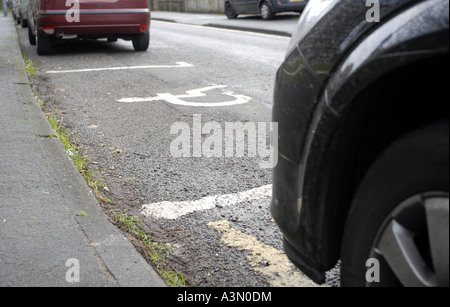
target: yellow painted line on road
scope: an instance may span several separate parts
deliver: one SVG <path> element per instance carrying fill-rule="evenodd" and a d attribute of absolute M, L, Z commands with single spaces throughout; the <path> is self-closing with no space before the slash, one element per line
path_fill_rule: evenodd
<path fill-rule="evenodd" d="M 226 245 L 242 251 L 248 251 L 247 259 L 255 271 L 266 277 L 270 285 L 274 287 L 315 287 L 319 286 L 307 277 L 294 268 L 293 264 L 289 260 L 285 254 L 274 248 L 260 242 L 255 238 L 231 227 L 229 221 L 224 220 L 208 223 L 208 226 L 222 234 L 221 241 Z"/>

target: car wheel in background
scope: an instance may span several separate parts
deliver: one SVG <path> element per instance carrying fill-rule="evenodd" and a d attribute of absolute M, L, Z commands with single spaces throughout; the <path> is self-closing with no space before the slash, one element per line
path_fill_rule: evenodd
<path fill-rule="evenodd" d="M 132 40 L 133 46 L 136 51 L 145 51 L 148 49 L 150 41 L 150 34 L 148 31 L 147 33 L 143 33 L 138 35 L 134 38 Z"/>
<path fill-rule="evenodd" d="M 29 25 L 28 30 L 28 35 L 29 41 L 31 45 L 36 45 L 36 37 L 34 33 L 33 33 L 31 28 Z"/>
<path fill-rule="evenodd" d="M 21 26 L 22 28 L 26 28 L 28 25 L 28 23 L 26 19 L 25 19 L 21 16 L 20 18 L 21 22 Z"/>
<path fill-rule="evenodd" d="M 365 176 L 354 198 L 346 224 L 342 247 L 341 280 L 343 286 L 449 286 L 449 123 L 445 121 L 411 133 L 395 142 L 377 159 Z"/>
<path fill-rule="evenodd" d="M 272 11 L 268 3 L 267 2 L 263 2 L 260 7 L 260 11 L 261 13 L 262 19 L 266 20 L 270 20 L 274 18 L 275 14 Z"/>
<path fill-rule="evenodd" d="M 235 19 L 239 16 L 238 15 L 234 9 L 230 4 L 227 4 L 225 8 L 225 15 L 226 15 L 228 19 Z"/>

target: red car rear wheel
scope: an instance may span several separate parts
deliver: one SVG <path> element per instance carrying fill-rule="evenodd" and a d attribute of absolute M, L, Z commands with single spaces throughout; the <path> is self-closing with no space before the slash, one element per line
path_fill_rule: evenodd
<path fill-rule="evenodd" d="M 133 41 L 133 46 L 136 51 L 145 51 L 148 49 L 150 41 L 150 36 L 149 32 L 145 33 L 140 34 L 134 38 L 133 37 L 132 43 Z"/>

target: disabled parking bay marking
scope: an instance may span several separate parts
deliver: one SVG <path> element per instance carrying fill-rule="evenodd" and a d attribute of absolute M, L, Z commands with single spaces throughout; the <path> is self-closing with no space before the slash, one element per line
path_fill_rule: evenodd
<path fill-rule="evenodd" d="M 268 185 L 234 194 L 229 194 L 214 196 L 209 196 L 196 200 L 191 201 L 171 202 L 167 201 L 156 203 L 142 205 L 141 215 L 146 216 L 150 216 L 156 218 L 161 218 L 173 220 L 190 213 L 212 209 L 216 207 L 222 207 L 231 206 L 239 203 L 257 200 L 265 198 L 271 197 L 272 193 L 272 185 Z"/>
<path fill-rule="evenodd" d="M 48 71 L 45 73 L 50 74 L 74 73 L 87 72 L 110 71 L 117 70 L 130 70 L 141 69 L 164 68 L 180 68 L 193 67 L 194 65 L 184 62 L 176 62 L 176 65 L 153 65 L 131 66 L 114 67 L 96 68 L 86 69 L 64 70 L 60 70 Z"/>
<path fill-rule="evenodd" d="M 175 105 L 195 107 L 213 107 L 228 106 L 244 104 L 249 102 L 252 98 L 247 96 L 234 94 L 233 92 L 224 90 L 228 85 L 213 85 L 205 87 L 186 91 L 186 94 L 180 95 L 175 95 L 168 93 L 158 93 L 156 97 L 138 98 L 125 98 L 118 100 L 118 102 L 125 103 L 131 103 L 146 102 L 159 101 L 163 100 Z M 217 102 L 194 102 L 183 100 L 186 99 L 198 98 L 207 96 L 206 92 L 211 91 L 217 89 L 222 89 L 222 95 L 231 97 L 235 98 L 233 100 Z"/>
<path fill-rule="evenodd" d="M 247 260 L 254 271 L 261 275 L 268 281 L 271 286 L 278 287 L 315 287 L 319 286 L 298 270 L 294 266 L 283 252 L 271 246 L 262 243 L 256 238 L 231 227 L 229 221 L 222 220 L 208 223 L 209 227 L 217 231 L 221 236 L 222 243 L 229 247 L 246 252 Z M 229 194 L 205 197 L 198 200 L 189 201 L 173 202 L 166 201 L 157 203 L 142 205 L 140 215 L 153 218 L 173 220 L 194 212 L 201 212 L 213 209 L 217 207 L 221 208 L 235 205 L 246 202 L 252 202 L 257 200 L 270 198 L 272 194 L 272 185 L 266 185 L 257 188 L 233 194 Z"/>

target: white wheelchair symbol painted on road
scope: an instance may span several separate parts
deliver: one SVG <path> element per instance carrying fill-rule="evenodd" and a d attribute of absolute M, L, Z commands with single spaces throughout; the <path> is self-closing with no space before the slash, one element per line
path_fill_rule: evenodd
<path fill-rule="evenodd" d="M 127 103 L 143 102 L 162 101 L 166 101 L 169 103 L 176 105 L 196 107 L 213 107 L 230 106 L 244 104 L 249 102 L 253 98 L 243 95 L 237 95 L 230 91 L 223 90 L 222 93 L 224 96 L 228 96 L 234 98 L 233 100 L 218 102 L 194 102 L 183 100 L 188 99 L 203 97 L 207 96 L 206 92 L 211 91 L 217 89 L 225 89 L 228 85 L 212 85 L 207 87 L 186 91 L 186 94 L 182 95 L 175 95 L 168 93 L 158 93 L 156 97 L 138 98 L 125 98 L 118 100 L 118 102 Z"/>

